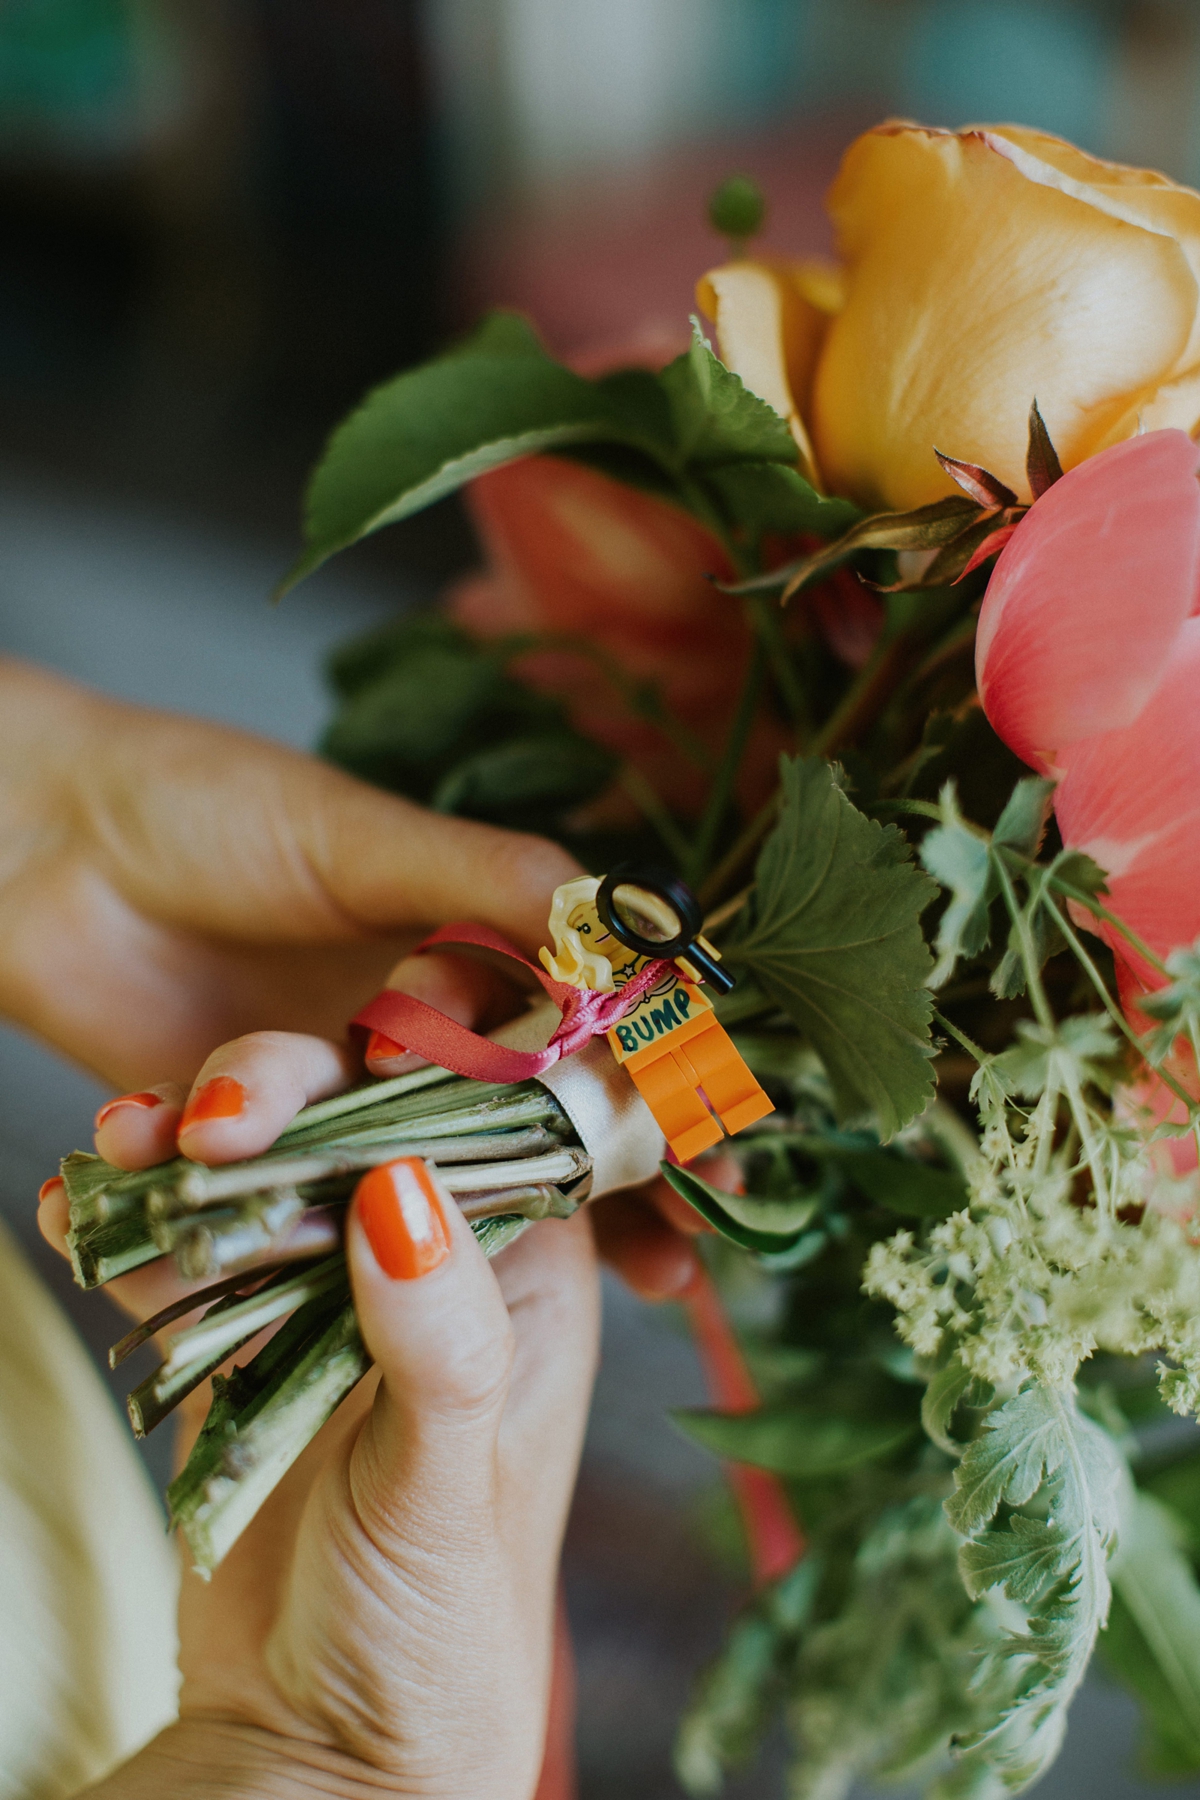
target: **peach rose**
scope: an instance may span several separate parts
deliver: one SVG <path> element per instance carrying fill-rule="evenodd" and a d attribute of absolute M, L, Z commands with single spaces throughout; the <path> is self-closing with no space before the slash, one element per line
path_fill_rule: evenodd
<path fill-rule="evenodd" d="M 713 271 L 700 285 L 700 304 L 714 320 L 723 359 L 790 422 L 821 486 L 873 508 L 909 510 L 956 490 L 933 456 L 934 447 L 987 468 L 1028 500 L 1025 460 L 1029 406 L 1035 397 L 1066 469 L 1145 428 L 1194 427 L 1200 419 L 1200 195 L 1157 174 L 1095 159 L 1052 135 L 1012 126 L 973 127 L 954 132 L 891 122 L 851 144 L 829 197 L 841 268 L 746 261 Z"/>

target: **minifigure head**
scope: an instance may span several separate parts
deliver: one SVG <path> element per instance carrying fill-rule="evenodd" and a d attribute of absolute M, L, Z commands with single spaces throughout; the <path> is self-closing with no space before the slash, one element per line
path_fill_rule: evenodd
<path fill-rule="evenodd" d="M 600 878 L 580 877 L 559 887 L 554 893 L 548 926 L 555 946 L 555 955 L 543 949 L 539 952 L 542 963 L 555 979 L 573 986 L 605 992 L 614 990 L 613 969 L 622 969 L 637 960 L 637 953 L 621 944 L 601 922 L 595 906 L 595 898 L 600 886 Z"/>

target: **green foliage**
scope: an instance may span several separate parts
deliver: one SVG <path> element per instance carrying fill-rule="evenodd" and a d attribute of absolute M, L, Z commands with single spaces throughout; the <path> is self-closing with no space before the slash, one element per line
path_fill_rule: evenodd
<path fill-rule="evenodd" d="M 1192 946 L 1176 950 L 1167 958 L 1166 969 L 1172 980 L 1160 990 L 1144 997 L 1140 1003 L 1142 1011 L 1157 1022 L 1157 1029 L 1148 1036 L 1147 1054 L 1158 1063 L 1166 1059 L 1180 1037 L 1193 1049 L 1200 1040 L 1200 942 Z"/>
<path fill-rule="evenodd" d="M 567 812 L 595 796 L 612 777 L 617 760 L 573 730 L 559 701 L 539 695 L 508 673 L 506 646 L 482 646 L 438 615 L 417 614 L 339 651 L 331 671 L 343 703 L 321 742 L 324 755 L 353 773 L 442 810 L 517 828 L 555 831 Z"/>
<path fill-rule="evenodd" d="M 756 235 L 764 223 L 766 208 L 764 197 L 756 182 L 744 175 L 734 175 L 727 178 L 712 194 L 708 207 L 709 221 L 717 232 L 739 244 Z"/>
<path fill-rule="evenodd" d="M 898 830 L 871 822 L 852 805 L 826 763 L 811 757 L 781 763 L 782 802 L 780 817 L 758 860 L 754 899 L 726 953 L 731 966 L 748 971 L 767 996 L 797 1024 L 823 1059 L 842 1116 L 873 1111 L 885 1140 L 923 1110 L 932 1095 L 929 977 L 931 962 L 919 921 L 934 889 L 911 864 L 907 842 Z"/>
<path fill-rule="evenodd" d="M 516 827 L 537 828 L 537 821 L 557 821 L 573 807 L 599 794 L 617 768 L 616 757 L 566 729 L 560 732 L 515 739 L 463 759 L 441 780 L 430 801 L 433 809 Z"/>
<path fill-rule="evenodd" d="M 1112 1441 L 1078 1411 L 1072 1391 L 1038 1382 L 990 1412 L 979 1435 L 964 1453 L 946 1511 L 951 1525 L 967 1539 L 959 1554 L 960 1568 L 967 1591 L 974 1599 L 997 1587 L 1026 1610 L 1024 1630 L 1011 1634 L 992 1657 L 987 1674 L 1002 1687 L 1012 1682 L 1011 1659 L 1027 1659 L 1016 1692 L 979 1731 L 962 1736 L 962 1767 L 997 1771 L 1009 1792 L 1018 1792 L 1038 1778 L 1058 1752 L 1070 1703 L 1085 1673 L 1097 1635 L 1107 1618 L 1110 1596 L 1107 1566 L 1117 1535 L 1117 1496 L 1126 1477 Z"/>
<path fill-rule="evenodd" d="M 1180 1545 L 1185 1537 L 1179 1521 L 1158 1500 L 1139 1492 L 1123 1522 L 1120 1550 L 1113 1569 L 1114 1599 L 1106 1630 L 1099 1641 L 1105 1663 L 1136 1693 L 1143 1707 L 1143 1760 L 1149 1774 L 1172 1777 L 1200 1770 L 1200 1592 L 1192 1566 Z"/>
<path fill-rule="evenodd" d="M 941 823 L 925 836 L 919 853 L 925 869 L 949 891 L 950 899 L 940 919 L 937 940 L 939 960 L 930 978 L 931 987 L 941 987 L 953 972 L 960 957 L 976 958 L 990 942 L 990 907 L 1000 892 L 1001 882 L 997 857 L 1008 849 L 1025 858 L 1035 858 L 1043 836 L 1054 783 L 1032 776 L 1016 783 L 991 835 L 969 824 L 959 813 L 955 783 L 947 781 L 940 796 Z"/>
<path fill-rule="evenodd" d="M 841 1395 L 834 1403 L 785 1404 L 739 1415 L 698 1410 L 677 1411 L 671 1415 L 679 1428 L 691 1439 L 721 1457 L 799 1479 L 810 1479 L 838 1474 L 864 1463 L 888 1457 L 913 1441 L 918 1428 L 913 1418 L 855 1417 L 844 1412 Z"/>
<path fill-rule="evenodd" d="M 996 1631 L 988 1607 L 969 1600 L 956 1570 L 956 1540 L 933 1496 L 921 1496 L 884 1509 L 863 1536 L 851 1566 L 844 1598 L 836 1613 L 807 1634 L 796 1661 L 789 1720 L 801 1749 L 790 1792 L 798 1800 L 841 1800 L 856 1779 L 887 1783 L 920 1780 L 928 1794 L 988 1796 L 997 1790 L 987 1774 L 969 1776 L 952 1762 L 951 1743 L 976 1733 L 995 1704 L 995 1694 L 979 1691 L 979 1658 Z"/>
<path fill-rule="evenodd" d="M 734 1622 L 722 1652 L 700 1680 L 693 1699 L 680 1724 L 674 1759 L 678 1778 L 689 1794 L 700 1797 L 720 1794 L 725 1770 L 748 1762 L 785 1691 L 788 1672 L 813 1605 L 821 1574 L 820 1560 L 811 1555 L 757 1596 Z"/>
<path fill-rule="evenodd" d="M 670 408 L 676 455 L 680 464 L 703 470 L 729 464 L 775 462 L 788 465 L 796 461 L 796 448 L 787 424 L 767 403 L 751 393 L 734 373 L 726 368 L 712 352 L 697 321 L 693 319 L 693 336 L 690 348 L 668 365 L 659 378 Z"/>
<path fill-rule="evenodd" d="M 737 1195 L 715 1188 L 692 1170 L 665 1161 L 659 1166 L 665 1180 L 719 1232 L 730 1241 L 747 1250 L 775 1252 L 787 1249 L 797 1241 L 817 1210 L 818 1200 L 805 1194 L 777 1198 Z"/>
<path fill-rule="evenodd" d="M 764 534 L 807 534 L 829 539 L 844 532 L 861 514 L 850 501 L 820 496 L 798 470 L 782 462 L 755 462 L 741 461 L 706 470 L 704 482 L 733 533 L 755 545 Z"/>
<path fill-rule="evenodd" d="M 950 892 L 950 899 L 941 916 L 936 943 L 939 959 L 929 978 L 930 987 L 940 988 L 954 971 L 959 958 L 978 956 L 990 938 L 990 906 L 998 888 L 987 835 L 968 824 L 959 814 L 954 784 L 948 781 L 941 797 L 942 823 L 926 834 L 919 853 L 925 869 Z"/>
<path fill-rule="evenodd" d="M 515 314 L 496 314 L 460 347 L 378 386 L 334 433 L 309 486 L 305 519 L 306 549 L 280 586 L 284 592 L 340 549 L 445 497 L 471 479 L 516 457 L 585 442 L 632 442 L 628 424 L 600 389 L 547 357 L 530 326 Z"/>
<path fill-rule="evenodd" d="M 460 346 L 381 385 L 334 432 L 311 479 L 305 506 L 305 550 L 279 586 L 284 593 L 341 549 L 444 498 L 478 476 L 523 456 L 538 453 L 578 454 L 621 479 L 648 486 L 708 519 L 721 494 L 709 495 L 704 483 L 739 465 L 778 466 L 797 475 L 795 481 L 774 482 L 769 511 L 804 520 L 806 530 L 839 530 L 858 513 L 841 502 L 821 501 L 796 472 L 797 450 L 786 423 L 713 355 L 697 323 L 691 348 L 658 375 L 639 370 L 620 371 L 593 382 L 575 374 L 546 354 L 531 327 L 516 314 L 495 313 Z"/>

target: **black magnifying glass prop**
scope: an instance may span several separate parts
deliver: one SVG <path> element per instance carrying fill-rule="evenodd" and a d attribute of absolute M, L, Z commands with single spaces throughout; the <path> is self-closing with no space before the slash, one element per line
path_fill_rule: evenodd
<path fill-rule="evenodd" d="M 602 922 L 623 945 L 646 957 L 680 961 L 684 972 L 705 980 L 720 994 L 731 992 L 736 982 L 721 965 L 716 950 L 701 936 L 702 912 L 693 892 L 673 873 L 650 864 L 628 863 L 616 866 L 603 880 L 595 901 Z"/>

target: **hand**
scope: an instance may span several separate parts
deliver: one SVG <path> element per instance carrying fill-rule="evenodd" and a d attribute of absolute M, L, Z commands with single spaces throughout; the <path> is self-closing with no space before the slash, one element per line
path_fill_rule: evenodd
<path fill-rule="evenodd" d="M 544 1741 L 556 1567 L 594 1370 L 599 1312 L 587 1216 L 536 1226 L 489 1266 L 451 1197 L 443 1191 L 428 1212 L 432 1248 L 423 1273 L 412 1275 L 415 1240 L 408 1210 L 387 1204 L 351 1213 L 347 1246 L 359 1322 L 378 1365 L 289 1473 L 208 1584 L 185 1579 L 181 1610 L 183 1684 L 180 1723 L 95 1791 L 96 1800 L 129 1800 L 140 1794 L 416 1794 L 438 1800 L 528 1800 L 537 1778 Z M 298 1106 L 345 1083 L 351 1072 L 334 1045 L 270 1033 L 223 1047 L 201 1074 L 237 1082 L 245 1099 L 237 1114 L 196 1120 L 180 1134 L 190 1156 L 216 1163 L 264 1150 Z M 161 1148 L 153 1109 L 132 1109 L 121 1123 L 128 1166 L 154 1161 Z"/>
<path fill-rule="evenodd" d="M 340 1035 L 347 1019 L 387 980 L 479 1028 L 501 1021 L 520 1004 L 514 990 L 489 970 L 447 957 L 395 958 L 435 926 L 465 916 L 493 924 L 531 954 L 543 940 L 550 894 L 580 870 L 566 852 L 542 839 L 438 815 L 361 783 L 316 760 L 234 730 L 118 703 L 12 660 L 0 662 L 0 1012 L 120 1087 L 163 1101 L 155 1124 L 169 1155 L 183 1092 L 214 1044 L 263 1027 Z M 655 1209 L 628 1195 L 601 1202 L 596 1228 L 602 1251 L 646 1298 L 679 1293 L 694 1273 L 694 1257 L 674 1223 L 695 1229 L 695 1216 L 660 1182 Z"/>

